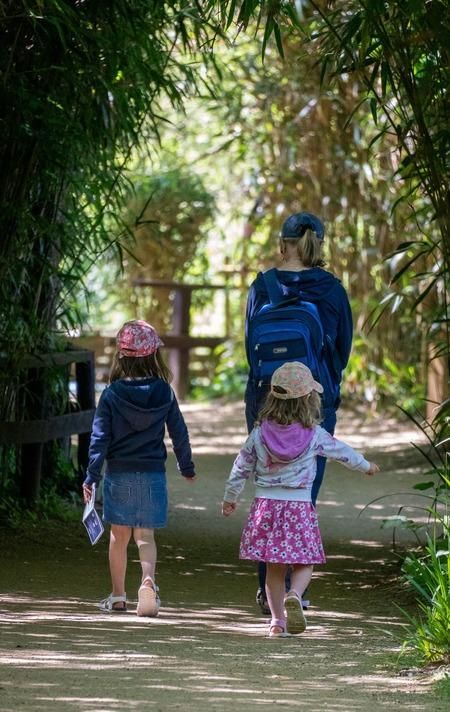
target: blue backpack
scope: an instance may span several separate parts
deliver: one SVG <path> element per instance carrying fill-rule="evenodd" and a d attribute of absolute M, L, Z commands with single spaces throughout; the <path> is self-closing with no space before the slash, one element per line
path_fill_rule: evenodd
<path fill-rule="evenodd" d="M 326 407 L 334 403 L 336 397 L 337 385 L 332 380 L 326 360 L 326 339 L 317 306 L 311 302 L 305 301 L 298 297 L 286 298 L 277 277 L 276 270 L 272 269 L 262 274 L 270 302 L 260 308 L 248 322 L 248 349 L 249 365 L 259 393 L 258 400 L 267 392 L 273 372 L 285 362 L 300 361 L 309 367 L 315 379 L 321 383 L 324 389 L 323 404 Z"/>

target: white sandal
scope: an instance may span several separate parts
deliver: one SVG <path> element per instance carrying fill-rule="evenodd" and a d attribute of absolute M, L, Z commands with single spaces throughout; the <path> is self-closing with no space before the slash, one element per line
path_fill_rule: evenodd
<path fill-rule="evenodd" d="M 98 605 L 101 610 L 111 613 L 123 613 L 127 612 L 126 598 L 126 594 L 115 596 L 111 593 L 107 598 L 103 599 Z M 123 607 L 118 608 L 113 605 L 117 603 L 124 603 Z"/>
<path fill-rule="evenodd" d="M 138 603 L 136 612 L 137 616 L 155 617 L 158 615 L 160 604 L 160 599 L 158 593 L 159 589 L 155 584 L 152 578 L 148 576 L 143 580 L 138 592 Z"/>

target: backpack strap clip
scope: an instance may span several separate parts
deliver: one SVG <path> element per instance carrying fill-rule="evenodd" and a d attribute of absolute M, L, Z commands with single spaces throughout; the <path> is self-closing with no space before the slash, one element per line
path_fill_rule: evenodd
<path fill-rule="evenodd" d="M 262 275 L 271 305 L 275 307 L 279 307 L 287 305 L 290 303 L 297 303 L 299 300 L 298 296 L 286 297 L 284 293 L 276 272 L 276 268 L 272 268 L 262 273 Z"/>

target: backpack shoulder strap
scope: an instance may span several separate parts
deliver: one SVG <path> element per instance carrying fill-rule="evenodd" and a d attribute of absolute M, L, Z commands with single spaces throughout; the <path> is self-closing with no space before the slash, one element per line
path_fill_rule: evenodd
<path fill-rule="evenodd" d="M 261 273 L 264 281 L 264 282 L 271 304 L 275 306 L 284 300 L 284 297 L 282 289 L 276 273 L 276 269 L 273 268 Z"/>

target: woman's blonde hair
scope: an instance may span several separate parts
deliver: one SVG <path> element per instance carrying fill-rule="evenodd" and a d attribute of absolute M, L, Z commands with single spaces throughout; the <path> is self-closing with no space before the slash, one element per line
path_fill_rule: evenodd
<path fill-rule="evenodd" d="M 299 398 L 285 399 L 280 399 L 269 393 L 258 415 L 257 422 L 259 424 L 265 420 L 273 421 L 281 425 L 289 425 L 295 423 L 299 423 L 306 428 L 310 428 L 320 423 L 322 419 L 321 410 L 321 401 L 320 396 L 316 391 L 312 391 L 308 394 Z"/>
<path fill-rule="evenodd" d="M 172 381 L 172 375 L 165 362 L 158 348 L 153 354 L 141 357 L 129 356 L 124 356 L 120 358 L 118 352 L 115 353 L 109 376 L 110 383 L 117 380 L 125 378 L 147 378 L 152 377 L 159 378 L 169 383 Z"/>
<path fill-rule="evenodd" d="M 284 255 L 286 243 L 292 244 L 295 243 L 298 258 L 305 267 L 324 267 L 326 263 L 322 255 L 322 250 L 323 240 L 321 240 L 310 230 L 306 230 L 305 234 L 299 238 L 280 238 L 281 242 L 281 250 Z"/>

